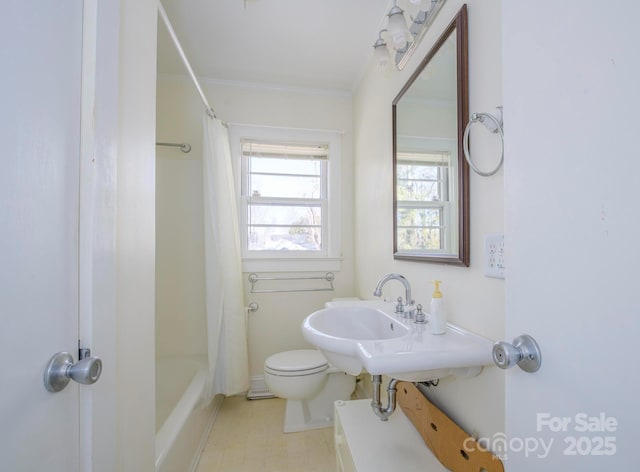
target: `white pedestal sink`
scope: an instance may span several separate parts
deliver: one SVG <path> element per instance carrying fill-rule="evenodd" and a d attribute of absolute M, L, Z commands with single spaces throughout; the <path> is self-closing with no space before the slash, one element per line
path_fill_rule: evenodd
<path fill-rule="evenodd" d="M 393 314 L 394 304 L 378 300 L 364 301 L 329 302 L 324 309 L 314 312 L 305 319 L 302 326 L 303 335 L 307 341 L 318 348 L 333 365 L 350 374 L 357 375 L 364 370 L 373 375 L 387 375 L 392 378 L 414 382 L 438 379 L 449 375 L 468 376 L 477 375 L 485 365 L 493 365 L 492 352 L 493 342 L 449 323 L 445 334 L 431 336 L 428 324 L 418 324 Z"/>

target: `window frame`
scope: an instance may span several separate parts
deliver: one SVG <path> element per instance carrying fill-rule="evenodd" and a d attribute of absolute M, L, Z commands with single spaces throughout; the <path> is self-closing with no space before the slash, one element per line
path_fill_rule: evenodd
<path fill-rule="evenodd" d="M 341 163 L 342 133 L 335 131 L 312 130 L 246 125 L 229 125 L 230 147 L 234 164 L 234 175 L 236 179 L 236 190 L 239 212 L 242 264 L 244 272 L 293 272 L 316 271 L 339 271 L 341 267 L 341 187 L 340 183 Z M 326 162 L 326 180 L 323 184 L 326 189 L 326 195 L 321 195 L 322 205 L 322 251 L 249 251 L 248 246 L 249 203 L 252 197 L 249 193 L 247 159 L 243 159 L 242 142 L 257 141 L 284 144 L 302 144 L 306 145 L 323 144 L 328 145 L 328 156 Z M 275 197 L 267 197 L 264 201 L 283 201 Z"/>

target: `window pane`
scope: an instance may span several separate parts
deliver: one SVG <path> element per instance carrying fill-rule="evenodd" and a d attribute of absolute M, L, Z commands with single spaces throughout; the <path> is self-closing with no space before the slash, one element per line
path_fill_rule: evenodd
<path fill-rule="evenodd" d="M 281 250 L 318 251 L 322 250 L 321 234 L 322 214 L 321 205 L 285 205 L 249 204 L 248 250 Z"/>
<path fill-rule="evenodd" d="M 397 168 L 397 174 L 398 178 L 414 179 L 437 180 L 439 177 L 439 166 L 427 166 L 423 164 L 409 163 L 398 163 Z"/>
<path fill-rule="evenodd" d="M 297 226 L 281 227 L 273 227 L 251 226 L 248 227 L 248 249 L 252 251 L 271 251 L 278 250 L 307 251 L 322 251 L 322 243 L 321 236 L 322 232 L 320 227 L 301 227 Z"/>
<path fill-rule="evenodd" d="M 397 226 L 400 227 L 417 226 L 421 227 L 442 226 L 441 215 L 441 209 L 423 208 L 398 208 L 397 215 Z"/>
<path fill-rule="evenodd" d="M 397 249 L 405 251 L 441 250 L 441 230 L 437 228 L 401 228 L 399 227 L 397 231 Z"/>
<path fill-rule="evenodd" d="M 397 197 L 399 201 L 441 201 L 441 187 L 439 182 L 416 180 L 397 179 Z"/>
<path fill-rule="evenodd" d="M 321 183 L 320 177 L 283 176 L 279 175 L 258 175 L 252 174 L 250 177 L 250 190 L 249 195 L 255 197 L 271 197 L 294 198 L 321 198 L 321 193 L 320 189 Z"/>
<path fill-rule="evenodd" d="M 286 205 L 264 204 L 255 204 L 251 203 L 249 206 L 249 225 L 272 225 L 295 226 L 318 226 L 322 224 L 322 213 L 320 205 Z"/>

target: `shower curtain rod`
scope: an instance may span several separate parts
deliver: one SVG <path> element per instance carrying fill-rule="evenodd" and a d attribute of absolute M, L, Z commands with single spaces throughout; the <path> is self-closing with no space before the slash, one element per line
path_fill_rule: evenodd
<path fill-rule="evenodd" d="M 192 68 L 186 55 L 183 50 L 176 34 L 174 30 L 163 6 L 160 0 L 158 2 L 158 8 L 159 12 L 175 46 L 197 90 L 206 108 L 206 114 L 212 118 L 216 118 L 214 110 L 209 104 L 197 78 Z"/>

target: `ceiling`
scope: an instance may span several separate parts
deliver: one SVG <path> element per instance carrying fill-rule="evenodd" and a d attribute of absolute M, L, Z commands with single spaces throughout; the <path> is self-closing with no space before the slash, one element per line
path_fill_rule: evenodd
<path fill-rule="evenodd" d="M 391 4 L 389 0 L 165 0 L 161 1 L 197 77 L 225 81 L 264 84 L 269 86 L 313 88 L 343 91 L 352 91 L 359 81 L 372 54 L 372 46 L 386 21 L 385 14 Z M 158 74 L 186 75 L 185 69 L 161 19 L 158 28 Z"/>

